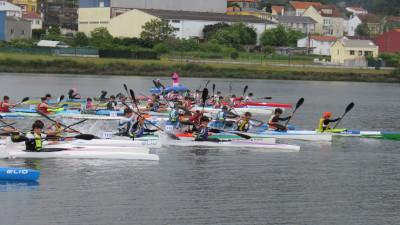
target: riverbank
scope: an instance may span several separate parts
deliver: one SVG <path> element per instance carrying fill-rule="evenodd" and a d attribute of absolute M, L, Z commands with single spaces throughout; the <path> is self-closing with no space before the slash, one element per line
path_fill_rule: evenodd
<path fill-rule="evenodd" d="M 179 71 L 182 77 L 199 77 L 257 79 L 296 80 L 340 81 L 382 82 L 400 82 L 400 75 L 395 75 L 389 70 L 356 69 L 350 68 L 335 68 L 313 67 L 305 65 L 296 67 L 283 65 L 255 64 L 224 64 L 214 63 L 172 62 L 165 58 L 158 60 L 101 59 L 97 58 L 61 57 L 42 55 L 32 55 L 20 54 L 0 53 L 0 72 L 25 73 L 82 74 L 105 75 L 115 75 L 164 76 L 168 76 L 174 71 Z"/>

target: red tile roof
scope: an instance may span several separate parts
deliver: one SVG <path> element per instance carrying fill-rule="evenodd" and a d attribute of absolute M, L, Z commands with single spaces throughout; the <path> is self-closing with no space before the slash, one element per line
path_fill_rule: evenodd
<path fill-rule="evenodd" d="M 41 18 L 40 14 L 33 12 L 24 12 L 22 16 L 23 19 L 41 19 Z"/>
<path fill-rule="evenodd" d="M 295 1 L 290 1 L 290 4 L 296 9 L 306 9 L 310 7 L 311 6 L 316 6 L 314 7 L 322 6 L 322 4 L 318 2 L 311 2 Z"/>
<path fill-rule="evenodd" d="M 319 41 L 332 42 L 336 41 L 337 39 L 337 37 L 329 36 L 324 36 L 314 35 L 310 37 L 311 39 Z"/>
<path fill-rule="evenodd" d="M 272 6 L 272 10 L 279 14 L 280 13 L 282 13 L 284 9 L 284 7 L 282 6 Z"/>
<path fill-rule="evenodd" d="M 400 22 L 400 16 L 391 16 L 386 19 L 389 21 L 396 22 Z"/>

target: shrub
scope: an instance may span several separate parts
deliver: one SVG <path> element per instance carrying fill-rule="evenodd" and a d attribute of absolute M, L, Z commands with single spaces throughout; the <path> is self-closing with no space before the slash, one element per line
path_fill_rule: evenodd
<path fill-rule="evenodd" d="M 166 44 L 163 43 L 160 43 L 156 44 L 153 48 L 153 50 L 160 54 L 164 54 L 169 52 L 169 50 Z"/>
<path fill-rule="evenodd" d="M 235 60 L 239 58 L 239 53 L 236 51 L 230 53 L 230 57 Z"/>

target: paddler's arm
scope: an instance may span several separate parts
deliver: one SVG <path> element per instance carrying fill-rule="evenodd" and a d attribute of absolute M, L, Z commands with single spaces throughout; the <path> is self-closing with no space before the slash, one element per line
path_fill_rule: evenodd
<path fill-rule="evenodd" d="M 292 116 L 287 116 L 289 117 L 279 118 L 277 119 L 280 121 L 285 121 L 289 120 Z"/>
<path fill-rule="evenodd" d="M 325 119 L 324 123 L 325 123 L 326 126 L 327 124 L 336 122 L 342 118 L 340 117 L 339 117 L 335 119 Z"/>

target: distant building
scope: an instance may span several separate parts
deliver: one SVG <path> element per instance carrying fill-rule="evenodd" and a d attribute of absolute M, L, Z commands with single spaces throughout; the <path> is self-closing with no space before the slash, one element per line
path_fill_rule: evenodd
<path fill-rule="evenodd" d="M 22 9 L 18 6 L 13 4 L 6 1 L 0 1 L 0 12 L 6 12 L 6 16 L 15 17 L 22 17 Z"/>
<path fill-rule="evenodd" d="M 10 0 L 8 1 L 18 6 L 22 9 L 23 12 L 32 12 L 37 13 L 38 11 L 38 0 Z"/>
<path fill-rule="evenodd" d="M 386 32 L 379 36 L 374 39 L 375 44 L 379 46 L 379 49 L 381 53 L 400 53 L 400 29 L 393 29 L 392 31 Z"/>
<path fill-rule="evenodd" d="M 347 36 L 355 36 L 356 34 L 356 30 L 360 24 L 366 24 L 370 32 L 370 36 L 376 36 L 382 33 L 383 31 L 383 24 L 381 19 L 377 16 L 373 14 L 360 14 L 358 15 L 352 15 L 348 21 L 347 22 L 346 30 Z"/>
<path fill-rule="evenodd" d="M 367 40 L 351 40 L 346 38 L 342 38 L 337 40 L 331 47 L 331 62 L 336 64 L 340 64 L 348 66 L 363 66 L 363 67 L 367 65 L 367 57 L 371 57 L 376 58 L 378 57 L 378 46 L 371 41 Z"/>
<path fill-rule="evenodd" d="M 44 40 L 40 40 L 37 44 L 38 47 L 56 48 L 67 48 L 69 47 L 66 43 L 59 41 Z"/>
<path fill-rule="evenodd" d="M 260 5 L 260 0 L 227 0 L 228 4 L 234 4 L 236 3 L 242 10 L 251 9 L 258 9 Z"/>
<path fill-rule="evenodd" d="M 217 24 L 222 22 L 230 24 L 231 23 L 241 22 L 253 27 L 256 31 L 259 38 L 266 29 L 275 28 L 278 24 L 252 16 L 239 16 L 229 15 L 222 13 L 211 13 L 201 12 L 181 11 L 161 10 L 143 9 L 134 9 L 113 18 L 109 21 L 107 28 L 112 35 L 116 37 L 139 37 L 142 31 L 142 27 L 144 24 L 152 19 L 161 19 L 167 21 L 175 30 L 175 37 L 184 39 L 193 38 L 203 39 L 203 28 L 207 25 Z M 129 21 L 135 21 L 135 23 L 129 23 Z"/>
<path fill-rule="evenodd" d="M 32 36 L 31 29 L 31 25 L 30 21 L 25 20 L 19 17 L 11 17 L 6 15 L 8 14 L 4 11 L 0 11 L 0 40 L 3 41 L 11 41 L 15 39 L 26 38 L 31 38 Z"/>
<path fill-rule="evenodd" d="M 303 16 L 304 12 L 310 7 L 312 6 L 317 7 L 321 7 L 322 5 L 322 4 L 318 2 L 314 2 L 296 1 L 290 1 L 288 7 L 287 12 L 286 10 L 286 15 L 291 16 Z"/>
<path fill-rule="evenodd" d="M 325 36 L 329 36 L 342 37 L 344 33 L 344 19 L 339 9 L 334 6 L 330 5 L 324 5 L 320 6 L 310 6 L 302 15 L 310 17 L 317 22 L 315 30 L 318 34 Z"/>
<path fill-rule="evenodd" d="M 297 45 L 297 47 L 302 48 L 307 48 L 311 51 L 308 52 L 315 55 L 323 55 L 330 56 L 331 54 L 331 48 L 338 38 L 337 37 L 327 36 L 323 36 L 313 35 L 298 40 Z"/>
<path fill-rule="evenodd" d="M 40 11 L 43 15 L 43 26 L 47 28 L 47 27 L 56 26 L 60 27 L 63 33 L 71 32 L 77 30 L 78 26 L 78 15 L 77 13 L 79 4 L 79 0 L 48 0 L 43 2 L 41 5 Z"/>
<path fill-rule="evenodd" d="M 285 15 L 285 7 L 283 6 L 274 5 L 271 7 L 272 13 L 272 15 L 277 16 L 275 15 L 281 16 Z"/>
<path fill-rule="evenodd" d="M 368 10 L 367 10 L 360 6 L 349 6 L 351 7 L 347 7 L 345 8 L 347 12 L 355 15 L 363 15 L 368 14 Z"/>
<path fill-rule="evenodd" d="M 317 22 L 311 18 L 310 17 L 298 16 L 275 16 L 274 18 L 278 23 L 278 24 L 283 26 L 287 29 L 291 29 L 300 31 L 306 34 L 311 33 L 315 33 L 315 27 Z"/>
<path fill-rule="evenodd" d="M 22 14 L 22 18 L 31 22 L 31 25 L 32 29 L 41 29 L 43 28 L 42 19 L 40 15 L 40 14 L 33 12 L 25 12 Z"/>

